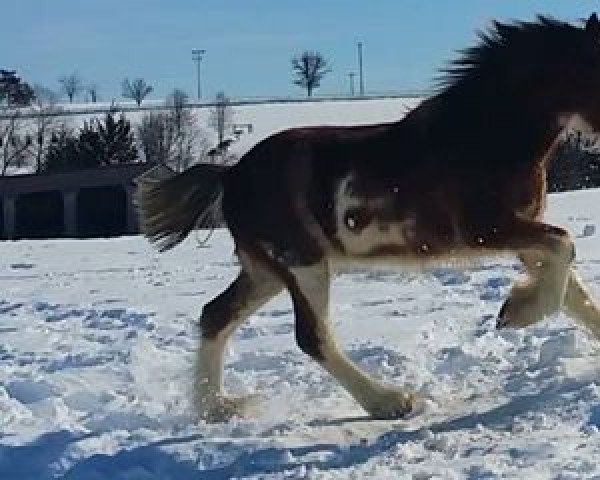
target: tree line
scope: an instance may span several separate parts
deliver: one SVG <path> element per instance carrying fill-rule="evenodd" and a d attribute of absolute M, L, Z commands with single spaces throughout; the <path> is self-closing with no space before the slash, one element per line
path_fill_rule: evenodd
<path fill-rule="evenodd" d="M 211 109 L 207 125 L 201 125 L 197 117 L 191 109 L 187 108 L 187 94 L 176 88 L 167 98 L 164 111 L 146 112 L 134 126 L 124 113 L 113 107 L 102 117 L 87 119 L 80 128 L 69 125 L 69 117 L 60 115 L 61 109 L 57 105 L 37 100 L 30 107 L 39 114 L 32 117 L 25 118 L 19 109 L 10 110 L 10 115 L 0 120 L 0 175 L 27 173 L 49 173 L 88 168 L 144 162 L 167 165 L 177 171 L 181 171 L 198 162 L 219 163 L 229 163 L 235 161 L 235 156 L 229 152 L 229 147 L 236 137 L 233 122 L 234 111 L 224 93 L 218 94 L 216 106 Z M 216 144 L 205 128 L 210 127 L 214 129 L 218 140 Z"/>
<path fill-rule="evenodd" d="M 31 86 L 20 78 L 15 71 L 0 69 L 0 105 L 4 103 L 8 108 L 14 108 L 31 106 L 36 100 L 40 102 L 58 103 L 59 94 L 49 88 L 39 85 Z M 87 100 L 96 103 L 100 99 L 98 86 L 92 83 L 86 85 L 77 73 L 59 77 L 60 91 L 65 94 L 71 104 L 79 94 L 85 93 Z M 153 91 L 153 87 L 141 78 L 130 80 L 126 78 L 122 83 L 122 96 L 135 101 L 139 107 L 144 99 Z"/>
<path fill-rule="evenodd" d="M 0 106 L 3 102 L 7 107 L 17 107 L 30 106 L 36 99 L 57 102 L 60 95 L 51 89 L 40 85 L 31 86 L 17 75 L 15 71 L 0 69 Z M 307 96 L 312 96 L 314 90 L 320 87 L 321 82 L 326 75 L 332 71 L 328 62 L 322 54 L 316 51 L 304 51 L 303 53 L 292 58 L 291 63 L 294 84 L 306 90 Z M 59 91 L 66 96 L 71 104 L 79 96 L 84 94 L 87 101 L 94 103 L 100 100 L 99 86 L 95 83 L 86 83 L 78 73 L 74 72 L 58 78 Z M 135 101 L 138 106 L 153 92 L 153 86 L 142 78 L 129 79 L 125 78 L 121 84 L 121 95 L 125 98 Z"/>

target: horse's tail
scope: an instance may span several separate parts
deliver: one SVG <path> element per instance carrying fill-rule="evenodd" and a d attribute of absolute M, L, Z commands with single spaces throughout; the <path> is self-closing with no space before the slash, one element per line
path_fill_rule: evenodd
<path fill-rule="evenodd" d="M 137 188 L 135 199 L 138 209 L 140 228 L 143 234 L 162 251 L 168 250 L 182 241 L 196 226 L 214 228 L 220 217 L 220 202 L 223 191 L 223 175 L 228 166 L 206 164 L 198 164 L 179 174 L 164 166 L 156 166 L 136 179 Z"/>

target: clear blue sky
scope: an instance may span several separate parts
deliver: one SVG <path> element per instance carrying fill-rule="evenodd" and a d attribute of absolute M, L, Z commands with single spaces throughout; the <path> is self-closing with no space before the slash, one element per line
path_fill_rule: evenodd
<path fill-rule="evenodd" d="M 356 41 L 364 42 L 364 70 L 367 91 L 429 88 L 437 69 L 454 56 L 455 51 L 474 42 L 476 29 L 486 27 L 491 19 L 532 19 L 536 13 L 546 13 L 569 21 L 586 17 L 595 9 L 600 10 L 600 2 L 588 0 L 361 0 L 301 1 L 279 0 L 3 0 L 0 9 L 0 68 L 16 69 L 28 82 L 42 84 L 56 90 L 60 75 L 76 72 L 87 82 L 97 83 L 102 100 L 120 96 L 122 78 L 144 77 L 155 87 L 154 98 L 160 98 L 175 87 L 182 88 L 193 96 L 196 88 L 196 70 L 191 58 L 191 48 L 207 49 L 203 65 L 203 85 L 205 97 L 211 97 L 221 89 L 231 96 L 261 96 L 302 94 L 291 82 L 290 58 L 306 49 L 319 50 L 330 61 L 332 70 L 317 93 L 340 93 L 349 91 L 348 72 L 357 70 Z"/>

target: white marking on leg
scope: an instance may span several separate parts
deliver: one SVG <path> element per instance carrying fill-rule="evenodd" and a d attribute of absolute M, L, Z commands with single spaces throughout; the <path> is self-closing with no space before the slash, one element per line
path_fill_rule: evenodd
<path fill-rule="evenodd" d="M 201 417 L 214 421 L 225 420 L 235 414 L 242 414 L 241 410 L 244 405 L 244 399 L 234 399 L 227 396 L 224 391 L 223 384 L 225 350 L 228 340 L 242 322 L 282 289 L 282 282 L 275 277 L 273 273 L 244 253 L 240 251 L 239 256 L 247 276 L 247 283 L 240 290 L 240 297 L 232 300 L 237 306 L 229 313 L 234 316 L 227 322 L 227 326 L 215 336 L 201 339 L 196 355 L 194 377 L 194 400 Z"/>
<path fill-rule="evenodd" d="M 564 239 L 556 251 L 540 250 L 521 253 L 521 258 L 529 276 L 528 280 L 517 284 L 513 287 L 504 307 L 502 326 L 523 327 L 534 324 L 548 316 L 556 313 L 563 307 L 569 276 L 569 269 L 572 259 L 572 243 L 570 239 Z"/>
<path fill-rule="evenodd" d="M 569 273 L 569 278 L 564 301 L 564 307 L 565 312 L 573 317 L 579 322 L 590 330 L 593 335 L 600 340 L 600 308 L 596 302 L 592 299 L 583 282 L 572 268 Z"/>
<path fill-rule="evenodd" d="M 197 350 L 195 370 L 195 393 L 198 399 L 219 394 L 223 392 L 223 380 L 224 356 L 227 339 L 220 336 L 214 338 L 203 338 Z"/>

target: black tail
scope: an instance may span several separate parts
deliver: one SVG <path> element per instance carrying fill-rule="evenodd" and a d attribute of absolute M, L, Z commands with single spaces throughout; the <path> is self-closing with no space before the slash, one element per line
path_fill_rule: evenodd
<path fill-rule="evenodd" d="M 168 250 L 182 241 L 196 226 L 215 227 L 219 216 L 220 202 L 223 190 L 222 177 L 228 166 L 206 164 L 199 164 L 179 174 L 164 166 L 156 166 L 136 179 L 137 186 L 136 199 L 141 231 L 152 243 L 156 243 L 160 251 Z"/>

